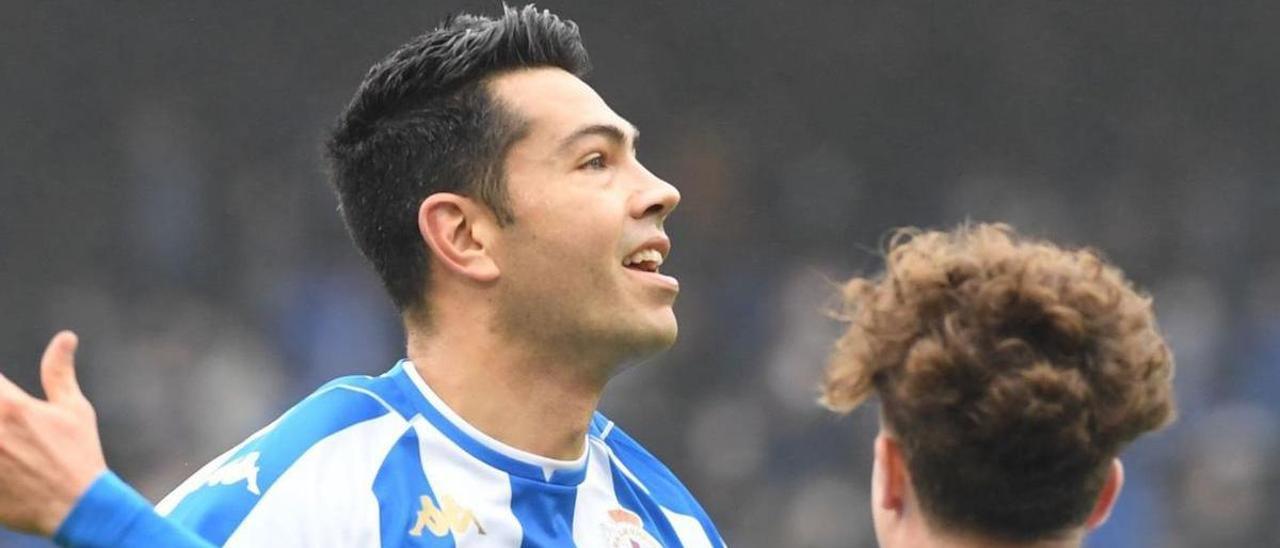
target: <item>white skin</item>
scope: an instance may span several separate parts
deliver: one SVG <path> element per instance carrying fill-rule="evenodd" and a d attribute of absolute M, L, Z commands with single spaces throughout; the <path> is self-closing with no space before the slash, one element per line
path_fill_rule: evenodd
<path fill-rule="evenodd" d="M 407 315 L 408 354 L 427 383 L 460 416 L 487 435 L 518 449 L 553 459 L 571 460 L 583 455 L 587 429 L 606 382 L 622 363 L 644 358 L 671 346 L 678 332 L 673 306 L 679 287 L 675 279 L 657 272 L 625 266 L 624 260 L 641 249 L 652 249 L 665 257 L 670 247 L 662 224 L 680 200 L 678 190 L 649 172 L 635 157 L 635 127 L 612 111 L 592 88 L 569 73 L 552 67 L 506 72 L 487 81 L 491 97 L 528 125 L 525 135 L 511 146 L 504 163 L 507 193 L 515 221 L 502 227 L 490 210 L 474 200 L 457 194 L 437 193 L 422 202 L 417 220 L 424 243 L 431 251 L 431 279 L 427 295 L 429 322 L 415 322 Z"/>
<path fill-rule="evenodd" d="M 74 374 L 74 354 L 78 338 L 66 330 L 55 335 L 46 350 L 40 364 L 41 378 L 47 401 L 33 397 L 0 375 L 0 524 L 21 532 L 51 536 L 70 511 L 76 500 L 106 468 L 93 408 L 81 392 Z"/>
<path fill-rule="evenodd" d="M 1104 523 L 1113 507 L 1123 483 L 1123 467 L 1118 459 L 1113 459 L 1106 482 L 1088 518 L 1081 524 L 1058 537 L 1029 543 L 1011 544 L 969 533 L 961 533 L 936 527 L 923 515 L 899 441 L 883 427 L 875 442 L 871 489 L 872 513 L 876 535 L 880 546 L 884 548 L 1055 548 L 1080 547 L 1086 533 Z"/>

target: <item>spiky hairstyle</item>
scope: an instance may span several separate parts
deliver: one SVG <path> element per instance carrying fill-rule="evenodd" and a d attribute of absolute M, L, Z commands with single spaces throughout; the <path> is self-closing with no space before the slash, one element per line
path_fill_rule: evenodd
<path fill-rule="evenodd" d="M 421 202 L 432 193 L 451 192 L 475 197 L 492 209 L 502 224 L 515 221 L 507 201 L 502 165 L 507 149 L 525 132 L 525 124 L 490 95 L 485 82 L 497 75 L 520 68 L 557 67 L 582 78 L 591 67 L 576 24 L 530 5 L 518 10 L 504 5 L 501 16 L 493 18 L 465 14 L 449 17 L 438 26 L 393 51 L 371 68 L 330 134 L 325 149 L 331 179 L 338 195 L 342 216 L 354 242 L 379 275 L 393 301 L 401 311 L 425 312 L 429 253 L 417 230 L 416 215 Z"/>

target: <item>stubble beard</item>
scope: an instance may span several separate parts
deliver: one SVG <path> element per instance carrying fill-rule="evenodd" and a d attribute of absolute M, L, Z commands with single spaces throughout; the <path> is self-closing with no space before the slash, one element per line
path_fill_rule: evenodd
<path fill-rule="evenodd" d="M 597 313 L 592 313 L 593 303 L 583 303 L 570 293 L 555 297 L 509 294 L 500 298 L 497 328 L 503 337 L 517 344 L 527 345 L 530 350 L 553 360 L 579 364 L 591 370 L 585 373 L 606 379 L 616 373 L 622 365 L 642 361 L 670 348 L 675 342 L 678 330 L 673 316 L 665 326 L 667 320 L 654 320 L 650 318 L 654 311 L 647 311 L 643 314 L 633 314 L 620 310 L 603 311 L 596 305 Z"/>

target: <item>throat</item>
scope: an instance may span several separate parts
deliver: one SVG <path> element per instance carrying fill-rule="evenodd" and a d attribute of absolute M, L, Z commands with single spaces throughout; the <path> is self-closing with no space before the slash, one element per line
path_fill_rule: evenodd
<path fill-rule="evenodd" d="M 600 390 L 585 389 L 577 384 L 555 379 L 556 375 L 538 375 L 531 371 L 471 364 L 463 367 L 414 360 L 414 366 L 427 386 L 453 414 L 484 436 L 510 448 L 544 458 L 562 461 L 574 461 L 583 455 L 589 426 L 600 397 Z"/>

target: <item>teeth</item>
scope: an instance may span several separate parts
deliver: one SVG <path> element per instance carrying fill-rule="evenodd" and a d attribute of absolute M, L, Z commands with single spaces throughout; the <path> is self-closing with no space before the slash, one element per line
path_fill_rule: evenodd
<path fill-rule="evenodd" d="M 663 262 L 663 256 L 659 251 L 650 248 L 638 251 L 625 259 L 623 263 L 625 267 L 644 262 L 654 262 L 657 266 L 661 266 Z"/>

